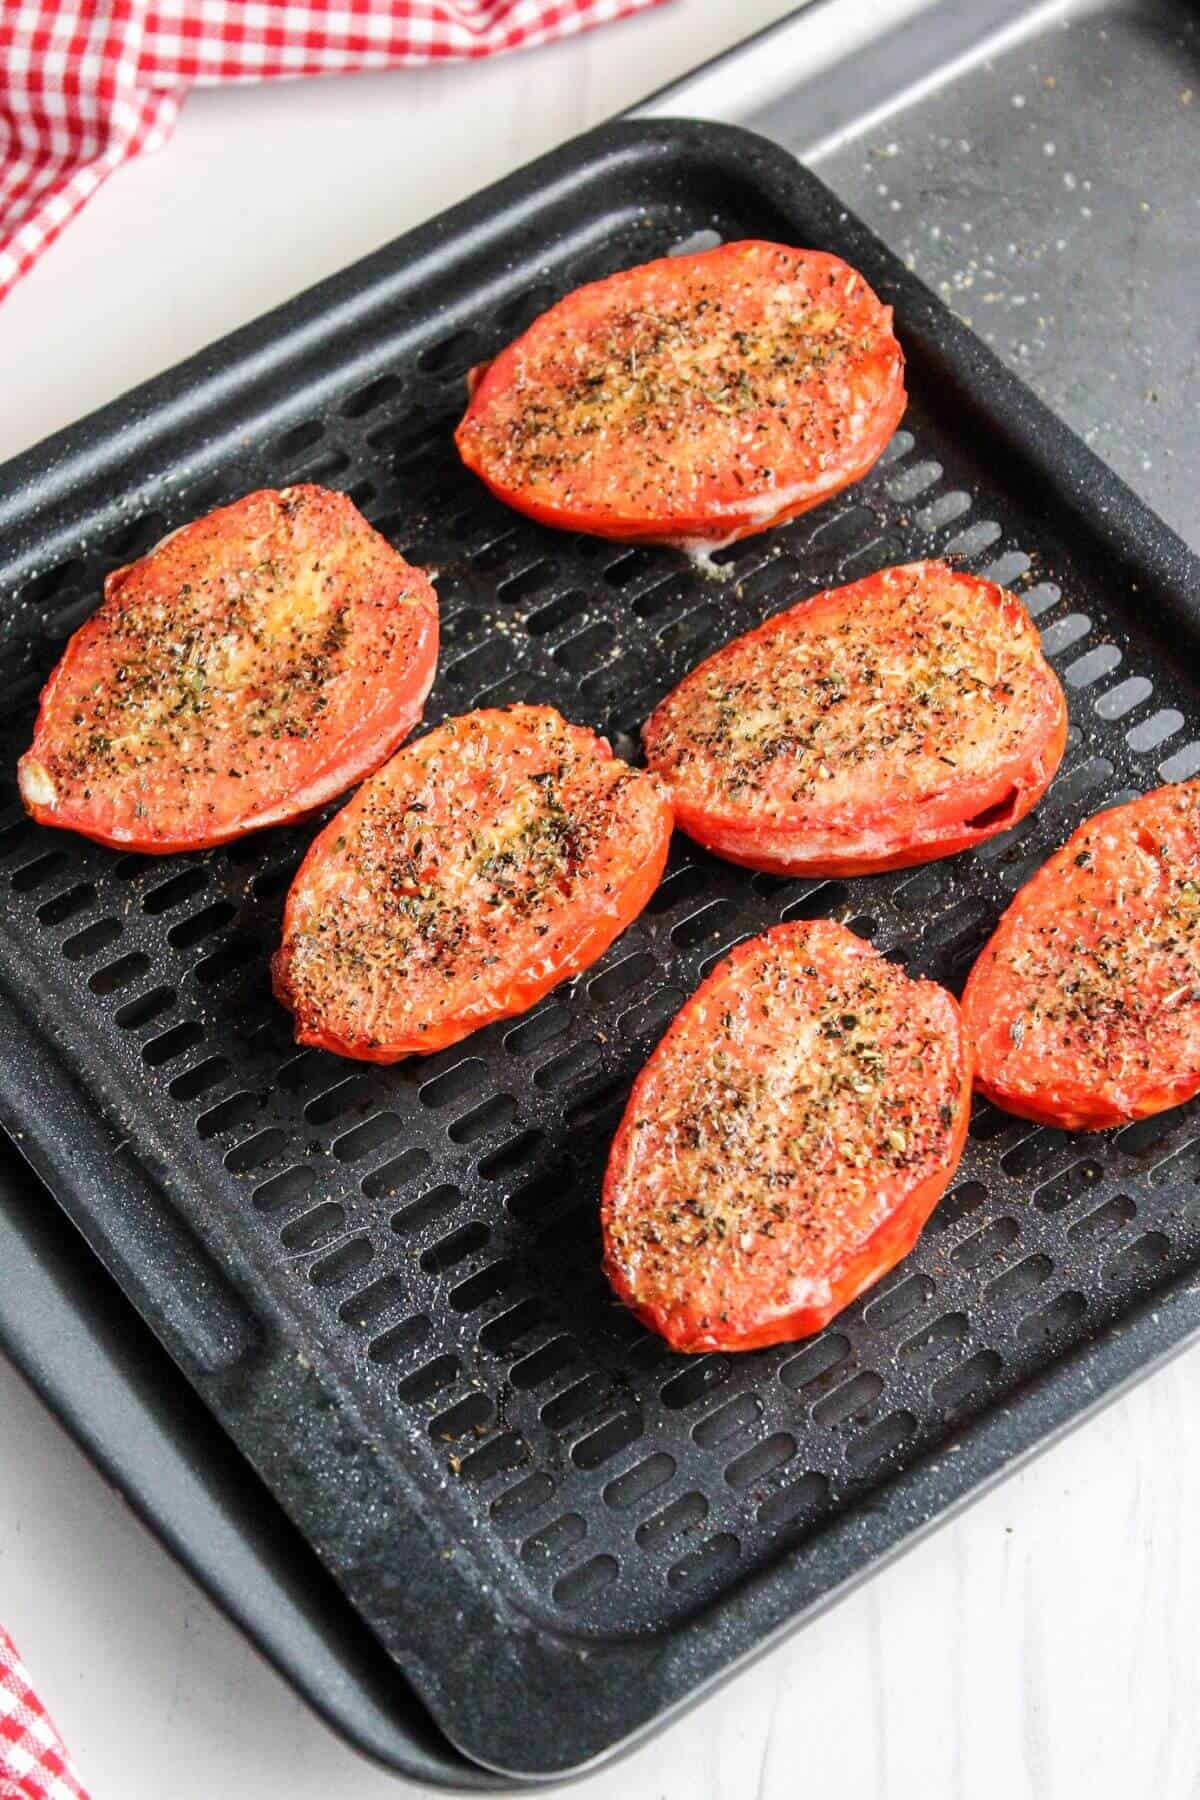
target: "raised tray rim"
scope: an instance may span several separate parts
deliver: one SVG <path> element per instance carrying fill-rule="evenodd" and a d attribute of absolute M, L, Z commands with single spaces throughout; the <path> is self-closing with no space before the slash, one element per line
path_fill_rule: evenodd
<path fill-rule="evenodd" d="M 676 120 L 637 120 L 598 128 L 332 278 L 13 460 L 1 470 L 0 529 L 18 531 L 22 494 L 39 488 L 42 502 L 25 513 L 25 554 L 41 557 L 122 468 L 157 454 L 163 433 L 204 413 L 233 419 L 278 377 L 292 356 L 319 357 L 321 344 L 394 300 L 399 284 L 456 237 L 468 252 L 535 208 L 549 191 L 620 161 L 694 159 L 714 177 L 761 184 L 777 207 L 801 203 L 807 219 L 821 219 L 876 288 L 902 310 L 904 340 L 913 352 L 937 355 L 965 408 L 983 417 L 1041 486 L 1045 508 L 1068 512 L 1138 578 L 1160 610 L 1161 635 L 1197 633 L 1200 560 L 818 182 L 777 147 L 739 128 Z M 541 1668 L 543 1725 L 531 1768 L 511 1773 L 550 1775 L 579 1770 L 649 1729 L 837 1596 L 1014 1465 L 1200 1332 L 1200 1295 L 1186 1274 L 1112 1328 L 1058 1360 L 1007 1402 L 957 1433 L 953 1455 L 930 1455 L 887 1484 L 886 1501 L 840 1515 L 794 1555 L 745 1580 L 704 1613 L 654 1640 L 607 1646 L 584 1661 L 564 1637 Z M 0 1116 L 52 1189 L 70 1190 L 78 1174 L 61 1138 L 38 1129 L 38 1058 L 10 1054 L 0 1069 Z M 623 1733 L 602 1724 L 583 1755 L 562 1761 L 555 1738 L 554 1701 L 586 1712 L 580 1689 L 589 1671 L 622 1697 Z M 476 1711 L 457 1718 L 417 1672 L 417 1684 L 452 1742 L 483 1765 L 497 1767 Z M 139 1301 L 184 1364 L 193 1359 L 153 1294 Z M 29 1027 L 6 997 L 0 1007 L 0 1041 L 30 1043 Z M 111 1268 L 113 1247 L 75 1219 Z M 117 1257 L 116 1271 L 128 1293 L 139 1285 Z M 99 1151 L 112 1150 L 98 1119 Z"/>

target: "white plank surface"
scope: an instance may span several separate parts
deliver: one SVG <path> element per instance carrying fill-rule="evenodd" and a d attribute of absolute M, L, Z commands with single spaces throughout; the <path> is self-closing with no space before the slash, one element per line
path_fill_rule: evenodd
<path fill-rule="evenodd" d="M 812 1793 L 844 1800 L 1005 1800 L 1200 1795 L 1200 1717 L 1195 1706 L 1200 1570 L 1193 1496 L 1200 1491 L 1200 1353 L 1192 1353 L 1120 1402 L 629 1759 L 572 1789 L 598 1800 L 788 1800 Z M 489 64 L 193 96 L 168 150 L 121 172 L 8 301 L 0 318 L 0 456 L 10 454 L 517 164 L 614 111 L 788 9 L 778 0 L 675 0 L 656 14 L 553 49 Z M 298 1701 L 137 1524 L 10 1369 L 0 1362 L 0 1615 L 17 1639 L 98 1800 L 380 1800 L 405 1791 L 343 1746 Z"/>

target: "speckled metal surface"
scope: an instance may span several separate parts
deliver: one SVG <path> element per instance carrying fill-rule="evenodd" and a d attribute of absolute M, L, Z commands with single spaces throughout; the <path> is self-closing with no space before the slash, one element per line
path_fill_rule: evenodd
<path fill-rule="evenodd" d="M 1200 179 L 1200 14 L 1181 0 L 1079 0 L 1012 13 L 988 0 L 950 0 L 877 37 L 852 60 L 822 73 L 820 115 L 799 69 L 794 86 L 763 107 L 749 90 L 736 119 L 794 150 L 1194 548 L 1200 548 L 1200 435 L 1195 426 L 1200 376 L 1200 305 L 1197 301 Z"/>
<path fill-rule="evenodd" d="M 200 509 L 257 483 L 316 477 L 346 486 L 397 545 L 439 569 L 446 650 L 430 716 L 537 693 L 631 747 L 652 700 L 710 646 L 806 592 L 911 554 L 949 553 L 1022 589 L 1071 693 L 1073 731 L 1065 771 L 1038 815 L 968 859 L 850 884 L 764 881 L 679 846 L 656 902 L 597 968 L 521 1020 L 425 1062 L 361 1072 L 317 1053 L 293 1054 L 264 976 L 285 887 L 311 830 L 295 829 L 164 865 L 41 833 L 22 820 L 10 788 L 0 820 L 0 1115 L 455 1742 L 483 1763 L 541 1776 L 586 1763 L 677 1707 L 1198 1327 L 1195 1108 L 1086 1145 L 979 1108 L 960 1181 L 910 1262 L 811 1343 L 739 1358 L 676 1359 L 612 1305 L 596 1266 L 595 1184 L 630 1081 L 669 1013 L 728 944 L 779 917 L 833 912 L 915 967 L 956 983 L 1005 899 L 1046 849 L 1104 799 L 1200 768 L 1195 558 L 823 189 L 773 146 L 733 130 L 685 124 L 612 126 L 572 145 L 7 468 L 0 492 L 7 604 L 0 638 L 14 743 L 27 733 L 36 685 L 113 565 Z M 457 466 L 448 440 L 466 366 L 492 352 L 552 295 L 701 231 L 790 237 L 842 251 L 894 305 L 909 360 L 912 410 L 877 471 L 830 507 L 720 555 L 729 579 L 717 583 L 671 555 L 553 534 L 502 511 Z"/>

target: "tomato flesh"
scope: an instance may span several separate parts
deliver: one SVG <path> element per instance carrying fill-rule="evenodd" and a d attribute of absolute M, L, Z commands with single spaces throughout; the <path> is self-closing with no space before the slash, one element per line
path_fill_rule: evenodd
<path fill-rule="evenodd" d="M 43 691 L 32 746 L 19 762 L 18 779 L 25 807 L 34 818 L 128 850 L 166 852 L 205 847 L 312 812 L 379 765 L 417 724 L 437 666 L 438 606 L 432 584 L 371 528 L 347 496 L 304 484 L 283 491 L 261 490 L 180 529 L 138 561 L 107 576 L 101 607 L 75 632 Z"/>
<path fill-rule="evenodd" d="M 1002 1109 L 1061 1128 L 1083 1130 L 1116 1126 L 1178 1105 L 1200 1090 L 1200 781 L 1162 788 L 1094 816 L 1082 825 L 1017 894 L 973 967 L 963 995 L 964 1020 L 976 1047 L 978 1088 Z"/>
<path fill-rule="evenodd" d="M 295 1013 L 297 1041 L 382 1063 L 441 1049 L 491 1021 L 522 1012 L 554 986 L 593 963 L 647 903 L 661 876 L 671 833 L 671 805 L 657 778 L 614 759 L 606 742 L 543 706 L 481 710 L 447 722 L 395 756 L 330 823 L 311 847 L 287 898 L 282 945 L 272 964 L 276 994 Z"/>
<path fill-rule="evenodd" d="M 638 1077 L 611 1150 L 602 1201 L 606 1272 L 618 1296 L 678 1351 L 748 1350 L 813 1334 L 908 1252 L 953 1174 L 965 1140 L 970 1100 L 970 1055 L 954 999 L 932 982 L 914 980 L 838 923 L 822 920 L 783 924 L 733 950 L 685 1004 Z"/>
<path fill-rule="evenodd" d="M 885 447 L 904 411 L 903 355 L 891 329 L 892 315 L 859 274 L 833 255 L 751 240 L 655 261 L 582 287 L 551 308 L 486 368 L 472 372 L 470 403 L 455 436 L 461 456 L 502 501 L 548 525 L 626 540 L 712 547 L 760 531 L 818 504 L 865 474 Z"/>
<path fill-rule="evenodd" d="M 993 584 L 934 561 L 884 570 L 801 603 L 730 643 L 696 668 L 658 705 L 644 732 L 648 764 L 670 785 L 679 827 L 718 855 L 753 868 L 794 875 L 857 875 L 952 855 L 1011 827 L 1040 800 L 1060 763 L 1067 734 L 1067 711 L 1060 684 L 1041 653 L 1038 633 L 1019 599 Z"/>

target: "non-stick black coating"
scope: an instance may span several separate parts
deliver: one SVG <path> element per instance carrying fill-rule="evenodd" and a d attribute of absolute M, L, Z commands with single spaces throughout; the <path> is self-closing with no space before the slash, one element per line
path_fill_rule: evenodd
<path fill-rule="evenodd" d="M 25 823 L 10 783 L 1 820 L 0 1111 L 73 1216 L 458 1745 L 490 1766 L 539 1775 L 583 1764 L 678 1705 L 1197 1326 L 1188 1278 L 1200 1253 L 1194 1108 L 1103 1138 L 1073 1139 L 978 1108 L 960 1177 L 910 1260 L 811 1343 L 740 1357 L 674 1358 L 615 1305 L 598 1270 L 597 1186 L 630 1080 L 674 1009 L 731 942 L 780 918 L 833 913 L 917 970 L 957 986 L 1001 908 L 1044 853 L 1099 804 L 1200 768 L 1200 705 L 1192 676 L 1198 567 L 1177 541 L 810 177 L 769 144 L 726 128 L 660 121 L 596 131 L 10 466 L 1 485 L 7 769 L 28 738 L 38 685 L 110 570 L 198 512 L 258 485 L 313 479 L 346 489 L 405 554 L 438 570 L 445 645 L 428 721 L 487 701 L 547 699 L 633 755 L 649 707 L 701 654 L 785 604 L 899 559 L 945 553 L 1022 591 L 1068 692 L 1073 727 L 1062 774 L 1036 816 L 975 854 L 914 871 L 841 883 L 781 882 L 722 865 L 681 840 L 650 909 L 595 968 L 522 1019 L 427 1060 L 370 1070 L 293 1048 L 266 979 L 286 887 L 312 825 L 169 861 L 122 856 Z M 695 232 L 776 238 L 841 252 L 894 304 L 913 397 L 904 426 L 869 479 L 821 510 L 718 556 L 722 580 L 675 555 L 554 533 L 503 510 L 456 462 L 451 439 L 467 367 L 495 352 L 550 300 L 582 281 L 694 240 Z"/>

